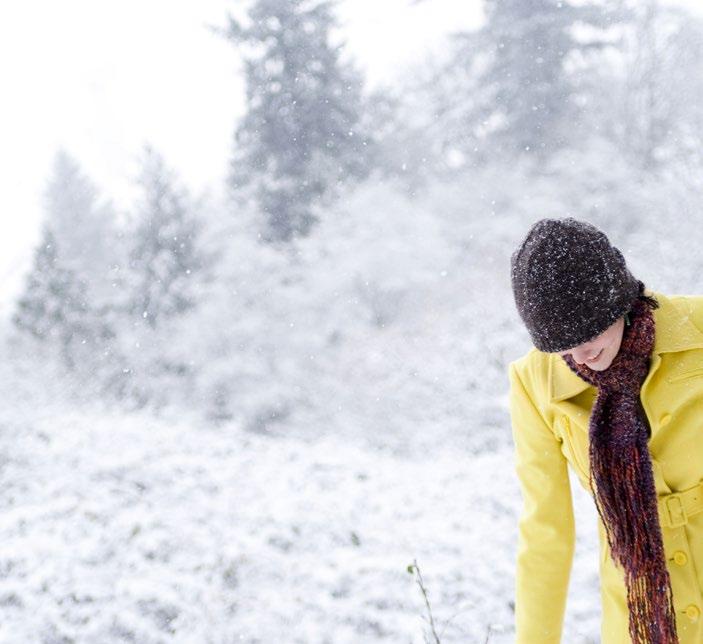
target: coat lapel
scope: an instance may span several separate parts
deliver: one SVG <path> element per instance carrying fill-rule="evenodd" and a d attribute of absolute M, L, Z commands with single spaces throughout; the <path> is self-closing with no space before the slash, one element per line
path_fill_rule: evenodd
<path fill-rule="evenodd" d="M 644 293 L 654 296 L 660 303 L 659 308 L 653 310 L 655 325 L 655 337 L 653 351 L 653 357 L 649 373 L 643 385 L 644 389 L 661 362 L 660 354 L 665 353 L 703 347 L 703 333 L 690 321 L 689 317 L 680 311 L 670 298 L 661 293 L 651 291 L 647 289 Z M 592 386 L 574 373 L 556 352 L 549 355 L 548 377 L 550 400 L 554 402 L 565 400 L 582 392 Z"/>

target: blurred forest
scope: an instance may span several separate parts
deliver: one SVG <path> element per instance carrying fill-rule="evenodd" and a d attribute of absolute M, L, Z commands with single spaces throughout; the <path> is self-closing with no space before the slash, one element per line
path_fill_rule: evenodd
<path fill-rule="evenodd" d="M 443 444 L 478 453 L 509 443 L 506 364 L 531 347 L 512 305 L 507 257 L 527 228 L 536 218 L 571 216 L 587 219 L 608 231 L 636 273 L 650 287 L 676 293 L 699 291 L 703 257 L 697 250 L 703 175 L 703 23 L 682 9 L 653 1 L 486 0 L 483 28 L 450 36 L 442 58 L 432 58 L 391 85 L 371 91 L 340 38 L 334 3 L 297 0 L 255 0 L 244 19 L 226 15 L 211 37 L 228 39 L 246 77 L 246 115 L 233 126 L 227 186 L 195 195 L 155 148 L 144 145 L 138 200 L 128 212 L 119 212 L 67 149 L 58 150 L 46 188 L 42 240 L 14 311 L 6 351 L 18 378 L 43 378 L 41 387 L 79 403 L 98 399 L 125 409 L 183 409 L 219 426 L 231 423 L 252 432 L 319 438 L 329 433 L 399 452 Z"/>

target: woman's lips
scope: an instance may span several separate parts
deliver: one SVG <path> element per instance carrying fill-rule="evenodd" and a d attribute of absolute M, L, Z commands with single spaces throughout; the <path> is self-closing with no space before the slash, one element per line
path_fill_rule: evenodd
<path fill-rule="evenodd" d="M 597 355 L 593 358 L 586 361 L 588 363 L 592 363 L 597 361 L 603 351 L 603 349 L 601 349 Z"/>

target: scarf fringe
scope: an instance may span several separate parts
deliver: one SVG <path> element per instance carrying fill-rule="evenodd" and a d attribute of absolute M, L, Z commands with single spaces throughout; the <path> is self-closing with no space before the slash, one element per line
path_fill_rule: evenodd
<path fill-rule="evenodd" d="M 655 488 L 650 468 L 649 475 L 636 447 L 632 447 L 622 452 L 618 452 L 616 458 L 604 461 L 597 453 L 592 454 L 592 471 L 618 469 L 622 474 L 621 483 L 624 490 L 601 490 L 594 486 L 592 476 L 591 486 L 597 509 L 606 528 L 606 533 L 613 560 L 624 572 L 629 613 L 629 632 L 633 644 L 679 644 L 669 572 L 666 567 L 661 535 L 657 536 L 654 531 L 655 523 L 649 515 L 645 487 Z M 637 530 L 637 517 L 646 517 L 644 524 L 651 527 L 644 531 Z M 621 499 L 619 503 L 612 503 L 612 498 Z"/>

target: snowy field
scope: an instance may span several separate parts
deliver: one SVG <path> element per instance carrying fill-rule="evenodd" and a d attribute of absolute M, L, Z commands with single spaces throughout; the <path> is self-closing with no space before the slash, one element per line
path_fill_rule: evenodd
<path fill-rule="evenodd" d="M 440 449 L 415 456 L 400 456 L 329 438 L 314 441 L 259 435 L 231 425 L 211 426 L 195 419 L 117 412 L 93 405 L 77 408 L 51 401 L 47 393 L 10 380 L 6 365 L 2 386 L 5 399 L 0 418 L 0 540 L 0 642 L 11 643 L 272 643 L 423 642 L 428 632 L 422 595 L 407 566 L 417 559 L 442 642 L 508 643 L 514 640 L 512 602 L 517 513 L 520 503 L 510 447 L 477 456 Z M 599 614 L 595 513 L 585 493 L 572 478 L 577 517 L 578 539 L 563 642 L 579 644 L 598 642 Z"/>

